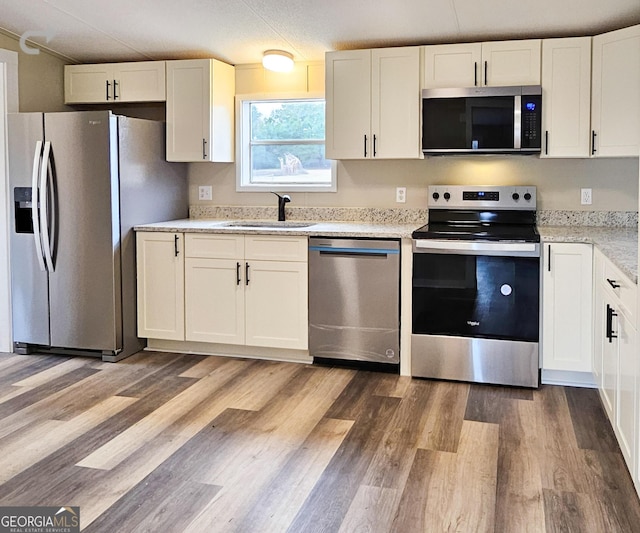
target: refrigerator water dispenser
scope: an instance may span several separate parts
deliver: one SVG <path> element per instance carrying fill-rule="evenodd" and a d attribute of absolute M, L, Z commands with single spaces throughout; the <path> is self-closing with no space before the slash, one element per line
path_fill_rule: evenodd
<path fill-rule="evenodd" d="M 14 190 L 15 216 L 15 229 L 16 233 L 34 233 L 32 214 L 32 187 L 15 187 Z"/>

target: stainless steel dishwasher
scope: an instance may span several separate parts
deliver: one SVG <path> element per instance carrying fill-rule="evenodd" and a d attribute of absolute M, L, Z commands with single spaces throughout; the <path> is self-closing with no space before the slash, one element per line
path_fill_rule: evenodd
<path fill-rule="evenodd" d="M 349 239 L 312 237 L 309 242 L 309 349 L 315 361 L 326 359 L 335 359 L 399 365 L 400 267 L 400 244 L 398 240 Z"/>

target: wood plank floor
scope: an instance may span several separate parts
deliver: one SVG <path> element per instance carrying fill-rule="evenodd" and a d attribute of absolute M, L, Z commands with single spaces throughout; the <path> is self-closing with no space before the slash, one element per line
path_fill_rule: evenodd
<path fill-rule="evenodd" d="M 82 532 L 344 532 L 550 532 L 640 532 L 640 503 L 595 390 L 546 386 L 533 390 L 425 380 L 347 369 L 218 357 L 143 352 L 114 365 L 87 358 L 0 354 L 0 505 L 80 506 Z"/>

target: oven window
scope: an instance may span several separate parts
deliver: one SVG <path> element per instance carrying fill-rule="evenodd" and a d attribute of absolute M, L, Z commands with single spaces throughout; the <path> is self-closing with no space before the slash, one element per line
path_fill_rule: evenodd
<path fill-rule="evenodd" d="M 414 266 L 413 283 L 413 334 L 445 335 L 526 341 L 538 341 L 539 333 L 539 259 L 526 257 L 504 257 L 415 253 L 413 257 Z"/>

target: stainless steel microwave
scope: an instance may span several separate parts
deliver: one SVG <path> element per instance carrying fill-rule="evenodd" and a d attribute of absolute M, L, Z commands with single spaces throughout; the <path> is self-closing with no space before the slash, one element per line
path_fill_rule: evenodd
<path fill-rule="evenodd" d="M 542 95 L 541 86 L 513 86 L 511 87 L 479 87 L 451 89 L 426 89 L 422 91 L 422 146 L 424 154 L 479 153 L 539 153 L 541 149 L 541 139 Z"/>

